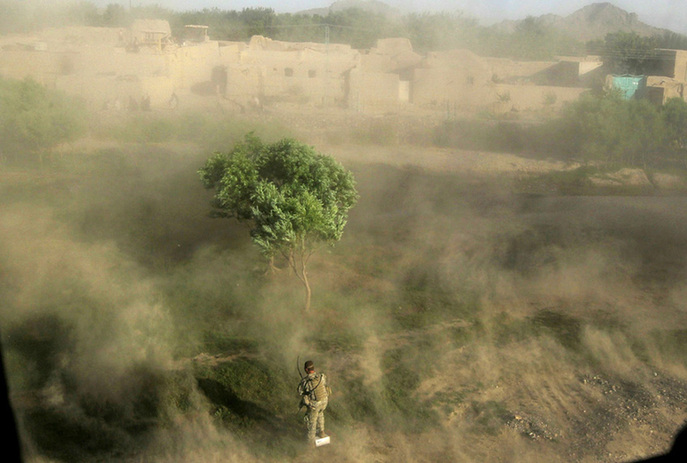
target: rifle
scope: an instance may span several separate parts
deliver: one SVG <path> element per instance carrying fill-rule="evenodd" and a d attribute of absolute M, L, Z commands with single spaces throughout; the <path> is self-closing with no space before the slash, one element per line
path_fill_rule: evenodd
<path fill-rule="evenodd" d="M 297 356 L 297 371 L 302 382 L 303 376 L 300 370 L 300 356 Z M 299 413 L 302 408 L 306 406 L 303 395 L 301 395 L 301 399 L 299 405 L 297 413 Z"/>
<path fill-rule="evenodd" d="M 297 371 L 302 381 L 303 377 L 302 373 L 301 375 L 300 366 L 300 358 L 301 357 L 297 356 Z"/>

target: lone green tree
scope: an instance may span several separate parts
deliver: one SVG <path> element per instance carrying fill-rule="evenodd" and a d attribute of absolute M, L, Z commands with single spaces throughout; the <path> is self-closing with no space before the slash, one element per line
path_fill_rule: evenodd
<path fill-rule="evenodd" d="M 307 263 L 312 254 L 323 244 L 334 245 L 342 236 L 349 210 L 357 201 L 358 196 L 353 175 L 331 157 L 318 153 L 311 147 L 292 139 L 286 138 L 268 145 L 251 133 L 241 142 L 237 143 L 229 153 L 215 153 L 198 172 L 205 187 L 215 190 L 212 206 L 214 216 L 233 218 L 252 222 L 251 239 L 259 248 L 263 255 L 271 261 L 277 256 L 282 255 L 305 288 L 305 312 L 311 308 L 311 289 L 307 272 Z"/>

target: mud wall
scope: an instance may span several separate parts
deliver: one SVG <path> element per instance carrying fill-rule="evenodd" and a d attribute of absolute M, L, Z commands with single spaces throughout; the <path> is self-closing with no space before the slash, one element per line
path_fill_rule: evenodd
<path fill-rule="evenodd" d="M 584 88 L 573 88 L 553 86 L 516 85 L 506 84 L 497 84 L 492 87 L 492 96 L 491 103 L 498 111 L 527 111 L 540 110 L 545 108 L 558 109 L 565 103 L 576 100 L 583 92 L 588 90 Z"/>
<path fill-rule="evenodd" d="M 395 74 L 376 72 L 364 72 L 359 69 L 355 69 L 350 72 L 349 91 L 347 97 L 347 104 L 349 108 L 359 111 L 372 111 L 377 112 L 392 109 L 397 109 L 400 104 L 400 81 L 399 76 Z"/>
<path fill-rule="evenodd" d="M 345 106 L 359 110 L 393 110 L 409 103 L 420 107 L 441 109 L 447 104 L 471 110 L 487 109 L 496 103 L 516 110 L 537 109 L 545 100 L 549 106 L 573 99 L 581 92 L 568 89 L 527 85 L 527 78 L 552 66 L 553 62 L 517 62 L 512 60 L 480 57 L 465 49 L 431 53 L 424 57 L 416 54 L 406 39 L 381 39 L 377 46 L 367 51 L 354 50 L 349 45 L 281 42 L 256 36 L 248 43 L 210 41 L 183 47 L 171 46 L 161 53 L 143 48 L 137 53 L 126 52 L 123 41 L 123 30 L 116 28 L 66 28 L 48 30 L 36 37 L 0 37 L 0 74 L 14 78 L 31 77 L 47 85 L 80 95 L 95 107 L 123 107 L 131 98 L 138 99 L 148 95 L 152 106 L 166 105 L 173 93 L 195 92 L 207 96 L 221 96 L 243 103 L 257 101 L 282 101 L 310 105 Z M 226 84 L 219 87 L 212 74 L 219 69 L 226 75 Z M 687 68 L 687 54 L 683 64 Z M 517 81 L 523 85 L 509 85 Z"/>

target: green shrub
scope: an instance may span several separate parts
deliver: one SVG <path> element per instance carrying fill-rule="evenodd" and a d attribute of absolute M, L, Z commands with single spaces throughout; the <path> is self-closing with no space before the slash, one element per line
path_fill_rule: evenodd
<path fill-rule="evenodd" d="M 81 134 L 85 128 L 85 119 L 82 105 L 77 101 L 57 92 L 48 89 L 31 79 L 19 81 L 0 78 L 0 141 L 0 154 L 17 160 L 22 155 L 34 155 L 61 143 L 71 141 Z"/>
<path fill-rule="evenodd" d="M 483 120 L 465 120 L 447 121 L 435 129 L 433 140 L 436 145 L 465 149 L 514 152 L 533 156 L 544 156 L 571 161 L 602 162 L 646 168 L 650 166 L 664 165 L 677 155 L 683 160 L 687 151 L 687 138 L 684 134 L 687 126 L 687 103 L 678 99 L 670 100 L 662 109 L 643 99 L 626 100 L 614 91 L 604 95 L 584 94 L 576 101 L 566 104 L 558 118 L 538 123 L 530 123 Z M 555 104 L 555 95 L 547 94 L 544 98 L 544 104 L 549 106 Z M 508 97 L 504 94 L 499 99 L 503 101 Z"/>

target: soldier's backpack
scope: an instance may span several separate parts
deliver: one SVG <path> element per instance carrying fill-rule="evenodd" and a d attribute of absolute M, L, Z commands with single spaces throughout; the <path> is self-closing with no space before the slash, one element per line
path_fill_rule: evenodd
<path fill-rule="evenodd" d="M 330 392 L 329 389 L 326 385 L 326 377 L 321 373 L 316 373 L 314 378 L 310 380 L 307 388 L 308 392 L 307 394 L 311 402 L 312 401 L 320 401 L 328 398 Z"/>

